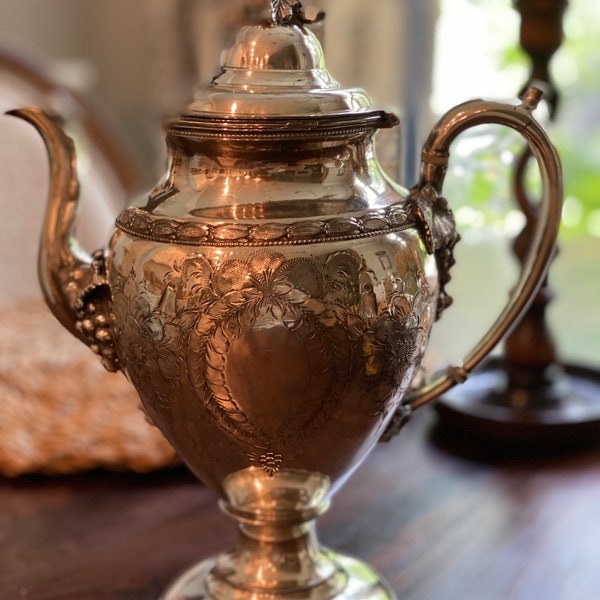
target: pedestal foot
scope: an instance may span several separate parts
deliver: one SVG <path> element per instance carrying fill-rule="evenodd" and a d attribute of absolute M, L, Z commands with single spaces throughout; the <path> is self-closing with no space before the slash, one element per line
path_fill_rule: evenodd
<path fill-rule="evenodd" d="M 221 503 L 222 510 L 238 522 L 239 532 L 238 543 L 234 549 L 200 563 L 183 574 L 169 587 L 160 600 L 394 600 L 395 596 L 386 582 L 369 566 L 353 558 L 333 552 L 319 545 L 313 521 L 329 507 L 327 495 L 330 485 L 329 477 L 318 473 L 293 469 L 286 469 L 270 474 L 257 467 L 251 467 L 229 475 L 222 484 L 226 498 Z"/>
<path fill-rule="evenodd" d="M 207 583 L 210 579 L 210 574 L 216 564 L 217 559 L 209 559 L 198 564 L 182 574 L 173 583 L 163 594 L 159 600 L 217 600 L 235 600 L 239 599 L 266 600 L 322 600 L 326 598 L 333 600 L 396 600 L 396 596 L 387 583 L 368 565 L 351 557 L 339 554 L 329 553 L 329 557 L 338 565 L 345 581 L 345 587 L 334 596 L 321 596 L 319 590 L 313 589 L 298 590 L 286 593 L 275 594 L 248 590 L 239 590 L 239 594 L 225 597 L 211 595 Z"/>

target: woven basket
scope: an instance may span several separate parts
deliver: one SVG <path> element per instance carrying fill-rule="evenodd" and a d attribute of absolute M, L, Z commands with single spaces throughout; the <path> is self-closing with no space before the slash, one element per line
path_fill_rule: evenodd
<path fill-rule="evenodd" d="M 122 374 L 106 373 L 95 355 L 60 327 L 41 300 L 33 299 L 0 306 L 0 473 L 9 476 L 38 472 L 55 474 L 77 472 L 97 468 L 105 468 L 143 472 L 177 464 L 176 453 L 157 429 L 145 420 L 135 391 Z"/>

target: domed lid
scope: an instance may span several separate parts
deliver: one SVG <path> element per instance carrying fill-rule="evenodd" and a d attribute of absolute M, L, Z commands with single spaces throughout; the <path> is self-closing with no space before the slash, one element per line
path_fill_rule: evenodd
<path fill-rule="evenodd" d="M 179 119 L 170 126 L 170 133 L 182 135 L 222 135 L 225 129 L 229 138 L 241 137 L 245 139 L 263 136 L 287 137 L 299 133 L 304 137 L 345 130 L 387 127 L 397 124 L 397 118 L 375 108 L 363 90 L 342 88 L 332 77 L 326 67 L 321 46 L 314 34 L 305 27 L 306 21 L 300 3 L 294 0 L 271 0 L 272 22 L 240 29 L 232 47 L 223 53 L 220 73 L 214 78 L 209 87 L 198 91 Z"/>

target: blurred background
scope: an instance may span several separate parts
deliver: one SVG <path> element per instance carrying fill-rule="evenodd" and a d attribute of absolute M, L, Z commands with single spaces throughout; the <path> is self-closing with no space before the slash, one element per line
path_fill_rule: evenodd
<path fill-rule="evenodd" d="M 130 178 L 125 184 L 113 165 L 95 171 L 84 189 L 84 202 L 93 203 L 93 223 L 86 235 L 92 248 L 106 241 L 112 218 L 133 192 L 151 187 L 160 175 L 165 160 L 162 123 L 178 110 L 197 86 L 206 84 L 217 70 L 219 55 L 241 23 L 261 17 L 266 0 L 109 0 L 98 2 L 69 0 L 0 0 L 0 47 L 31 62 L 54 82 L 84 95 L 87 107 L 121 148 Z M 419 149 L 435 120 L 453 104 L 479 96 L 513 102 L 529 77 L 530 61 L 519 45 L 519 14 L 510 0 L 309 0 L 304 3 L 308 16 L 324 9 L 328 17 L 314 29 L 323 42 L 329 70 L 343 85 L 365 87 L 377 105 L 400 114 L 401 127 L 378 139 L 379 154 L 388 174 L 409 187 L 417 178 Z M 564 15 L 565 39 L 550 64 L 561 102 L 552 124 L 543 109 L 538 111 L 563 159 L 566 197 L 559 255 L 551 269 L 551 283 L 556 295 L 548 314 L 564 358 L 594 366 L 600 365 L 600 319 L 597 312 L 600 293 L 600 199 L 600 4 L 592 0 L 571 0 Z M 484 128 L 456 141 L 445 191 L 455 211 L 462 237 L 452 291 L 457 300 L 456 317 L 444 319 L 437 328 L 440 359 L 465 351 L 480 332 L 456 336 L 452 329 L 475 317 L 483 322 L 503 303 L 517 267 L 509 248 L 511 238 L 522 228 L 523 219 L 511 192 L 513 162 L 521 147 L 516 135 L 500 129 Z M 0 118 L 2 140 L 0 198 L 3 209 L 1 252 L 2 301 L 24 293 L 35 293 L 35 255 L 47 175 L 43 147 L 26 125 L 4 116 Z M 68 112 L 74 108 L 56 89 L 42 100 Z M 0 95 L 3 111 L 21 99 L 10 94 L 10 76 Z M 23 187 L 25 200 L 16 205 L 11 199 Z M 477 295 L 462 293 L 476 282 Z"/>

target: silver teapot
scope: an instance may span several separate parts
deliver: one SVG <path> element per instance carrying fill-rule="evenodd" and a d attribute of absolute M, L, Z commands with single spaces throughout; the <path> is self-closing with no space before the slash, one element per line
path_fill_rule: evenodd
<path fill-rule="evenodd" d="M 542 94 L 531 88 L 518 106 L 476 100 L 457 106 L 440 119 L 423 147 L 420 182 L 409 190 L 388 180 L 375 158 L 373 138 L 378 129 L 396 126 L 397 117 L 375 108 L 362 90 L 341 88 L 326 69 L 321 47 L 309 29 L 298 1 L 271 1 L 272 21 L 241 28 L 233 45 L 223 56 L 221 71 L 167 127 L 169 168 L 156 187 L 120 214 L 109 246 L 87 257 L 71 234 L 79 194 L 73 145 L 55 117 L 30 107 L 12 113 L 32 123 L 44 138 L 51 162 L 51 187 L 39 258 L 40 282 L 50 309 L 64 326 L 99 355 L 106 369 L 123 372 L 139 393 L 144 410 L 199 479 L 219 494 L 223 510 L 239 522 L 239 545 L 233 550 L 203 561 L 179 577 L 162 596 L 165 600 L 218 599 L 390 599 L 394 593 L 377 573 L 357 559 L 322 548 L 316 540 L 313 520 L 326 509 L 331 497 L 380 439 L 397 431 L 414 410 L 460 382 L 498 342 L 535 295 L 552 256 L 561 213 L 562 189 L 560 162 L 547 136 L 531 114 Z M 425 388 L 410 391 L 412 379 L 419 368 L 433 323 L 452 302 L 446 291 L 457 235 L 451 210 L 441 194 L 452 141 L 468 127 L 494 122 L 516 129 L 528 142 L 541 170 L 543 189 L 539 223 L 526 264 L 502 314 L 461 366 L 453 366 Z"/>

